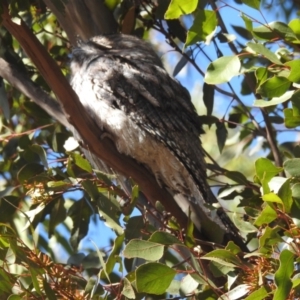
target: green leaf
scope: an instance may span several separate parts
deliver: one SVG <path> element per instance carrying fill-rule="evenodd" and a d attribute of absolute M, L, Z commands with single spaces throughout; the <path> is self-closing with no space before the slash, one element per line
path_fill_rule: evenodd
<path fill-rule="evenodd" d="M 84 199 L 80 199 L 72 204 L 68 211 L 68 216 L 70 216 L 73 222 L 73 227 L 71 233 L 70 243 L 74 249 L 77 249 L 78 245 L 81 240 L 81 239 L 85 237 L 88 231 L 89 224 L 91 212 L 91 210 Z"/>
<path fill-rule="evenodd" d="M 75 164 L 80 168 L 88 172 L 88 173 L 92 173 L 92 168 L 89 162 L 85 159 L 78 153 L 71 152 L 70 155 L 74 161 Z"/>
<path fill-rule="evenodd" d="M 265 81 L 266 80 L 267 80 L 269 73 L 267 68 L 260 67 L 255 70 L 255 76 L 259 85 Z"/>
<path fill-rule="evenodd" d="M 277 219 L 277 214 L 276 212 L 271 206 L 267 205 L 262 211 L 255 221 L 254 224 L 254 225 L 259 226 L 270 223 L 276 219 Z"/>
<path fill-rule="evenodd" d="M 0 109 L 6 120 L 9 120 L 10 118 L 10 107 L 7 95 L 5 89 L 4 83 L 2 78 L 1 77 L 0 86 Z"/>
<path fill-rule="evenodd" d="M 278 192 L 278 196 L 279 196 L 283 203 L 284 209 L 286 213 L 290 213 L 293 202 L 292 194 L 292 190 L 290 184 L 290 179 L 286 180 L 280 188 Z"/>
<path fill-rule="evenodd" d="M 266 226 L 268 227 L 265 227 L 263 235 L 259 238 L 259 242 L 260 250 L 262 253 L 267 252 L 269 248 L 273 254 L 273 246 L 277 244 L 279 243 L 277 242 L 282 242 L 282 240 L 281 236 L 277 233 L 282 229 L 278 226 L 273 228 Z"/>
<path fill-rule="evenodd" d="M 248 181 L 244 174 L 240 173 L 242 172 L 234 171 L 227 171 L 227 169 L 224 173 L 224 177 L 225 176 L 234 181 L 243 185 L 248 185 Z"/>
<path fill-rule="evenodd" d="M 297 37 L 291 28 L 286 24 L 282 22 L 275 21 L 265 25 L 259 26 L 253 29 L 252 31 L 255 37 L 258 38 L 265 40 L 271 40 L 281 38 L 291 41 L 297 40 Z"/>
<path fill-rule="evenodd" d="M 276 300 L 287 299 L 290 292 L 292 288 L 292 282 L 291 277 L 294 271 L 294 254 L 285 248 L 280 254 L 279 261 L 280 259 L 280 265 L 278 269 L 275 274 L 275 283 L 277 287 L 274 294 L 274 298 L 272 299 Z"/>
<path fill-rule="evenodd" d="M 155 231 L 151 236 L 148 241 L 151 242 L 158 243 L 164 245 L 172 245 L 177 244 L 182 245 L 184 244 L 180 241 L 173 235 L 167 232 L 163 231 Z"/>
<path fill-rule="evenodd" d="M 42 163 L 47 170 L 48 166 L 48 165 L 46 153 L 43 147 L 39 146 L 41 145 L 33 144 L 35 145 L 31 145 L 30 148 L 33 152 L 37 153 Z"/>
<path fill-rule="evenodd" d="M 120 262 L 119 255 L 121 251 L 123 245 L 124 237 L 125 239 L 125 234 L 123 234 L 121 235 L 116 237 L 116 238 L 114 242 L 113 247 L 111 251 L 107 260 L 105 268 L 107 273 L 110 274 L 112 273 L 116 263 L 119 262 Z"/>
<path fill-rule="evenodd" d="M 66 189 L 71 187 L 72 186 L 70 182 L 61 181 L 61 180 L 59 181 L 51 181 L 47 182 L 47 187 L 51 189 L 52 190 L 58 191 L 62 191 Z"/>
<path fill-rule="evenodd" d="M 90 294 L 94 297 L 98 295 L 102 295 L 104 292 L 103 287 L 99 284 L 98 283 L 99 280 L 93 277 L 90 277 L 86 285 L 84 290 L 85 294 Z"/>
<path fill-rule="evenodd" d="M 241 251 L 240 247 L 235 244 L 235 243 L 231 241 L 230 240 L 226 246 L 225 250 L 229 251 L 235 255 L 241 253 Z"/>
<path fill-rule="evenodd" d="M 9 300 L 23 300 L 24 298 L 18 295 L 11 295 L 6 299 Z"/>
<path fill-rule="evenodd" d="M 141 240 L 135 239 L 137 240 L 131 240 L 126 246 L 123 252 L 124 256 L 127 258 L 132 258 L 137 257 L 142 258 L 146 260 L 154 261 L 158 260 L 163 256 L 164 250 L 164 245 L 152 242 Z"/>
<path fill-rule="evenodd" d="M 295 83 L 300 83 L 300 71 L 299 73 L 300 65 L 300 61 L 298 58 L 297 60 L 289 61 L 284 64 L 286 66 L 290 67 L 290 75 L 288 76 L 288 80 Z"/>
<path fill-rule="evenodd" d="M 135 238 L 139 238 L 141 236 L 141 232 L 143 228 L 145 228 L 144 220 L 142 216 L 135 216 L 133 217 L 132 217 L 128 220 L 125 231 L 125 236 L 127 240 L 131 240 Z"/>
<path fill-rule="evenodd" d="M 213 115 L 212 114 L 214 103 L 214 97 L 215 87 L 206 83 L 204 83 L 203 88 L 203 101 L 205 106 L 207 110 L 207 115 L 209 116 Z"/>
<path fill-rule="evenodd" d="M 290 87 L 291 83 L 287 78 L 278 76 L 275 76 L 269 79 L 268 79 L 261 84 L 257 90 L 257 93 L 259 93 L 264 97 L 270 98 L 279 97 L 283 95 Z"/>
<path fill-rule="evenodd" d="M 61 197 L 59 198 L 54 200 L 55 202 L 55 204 L 52 210 L 51 211 L 50 216 L 49 227 L 49 231 L 48 233 L 50 237 L 54 232 L 56 226 L 61 223 L 66 219 L 67 214 L 66 209 L 64 206 L 65 200 Z"/>
<path fill-rule="evenodd" d="M 43 269 L 41 268 L 42 269 L 33 268 L 29 268 L 30 274 L 31 274 L 30 278 L 31 276 L 32 283 L 38 295 L 42 295 L 42 291 L 41 291 L 38 279 L 38 277 L 44 273 Z"/>
<path fill-rule="evenodd" d="M 190 57 L 193 55 L 193 51 L 190 49 L 189 49 L 185 52 L 185 56 L 184 54 L 176 65 L 173 71 L 172 76 L 175 77 L 177 76 L 180 71 L 184 68 L 189 61 L 187 57 L 187 56 Z"/>
<path fill-rule="evenodd" d="M 268 292 L 264 286 L 262 286 L 262 287 L 257 290 L 256 290 L 250 294 L 247 298 L 244 299 L 246 300 L 263 300 L 267 298 L 268 294 Z"/>
<path fill-rule="evenodd" d="M 182 280 L 181 278 L 180 293 L 182 295 L 188 295 L 193 293 L 199 285 L 199 284 L 192 276 L 188 274 Z"/>
<path fill-rule="evenodd" d="M 207 37 L 214 31 L 216 27 L 218 22 L 217 19 L 216 14 L 214 11 L 206 10 L 198 10 L 195 16 L 194 22 L 190 29 L 188 30 L 187 35 L 185 46 L 186 47 L 194 44 L 200 41 L 206 41 Z"/>
<path fill-rule="evenodd" d="M 215 250 L 208 253 L 201 257 L 201 259 L 205 259 L 218 262 L 220 264 L 225 266 L 236 267 L 241 267 L 244 265 L 243 264 L 238 257 L 231 252 L 227 250 Z"/>
<path fill-rule="evenodd" d="M 300 177 L 300 158 L 293 158 L 295 159 L 286 160 L 283 165 L 284 168 L 291 176 L 296 177 Z"/>
<path fill-rule="evenodd" d="M 275 97 L 268 101 L 262 100 L 255 100 L 253 104 L 253 106 L 258 107 L 265 107 L 274 106 L 285 102 L 291 99 L 293 96 L 295 92 L 296 91 L 288 91 L 283 94 L 283 95 L 279 97 Z"/>
<path fill-rule="evenodd" d="M 138 292 L 149 293 L 149 294 L 160 295 L 164 293 L 170 285 L 176 274 L 175 270 L 165 265 L 158 263 L 147 263 L 137 268 L 136 273 L 136 287 Z"/>
<path fill-rule="evenodd" d="M 52 300 L 56 300 L 57 298 L 54 291 L 50 286 L 48 282 L 44 279 L 43 282 L 43 287 L 45 291 L 47 298 L 47 299 Z"/>
<path fill-rule="evenodd" d="M 95 201 L 98 199 L 100 194 L 96 185 L 97 184 L 89 180 L 85 180 L 83 181 L 82 182 L 82 186 L 83 186 L 85 190 L 91 198 L 92 199 Z"/>
<path fill-rule="evenodd" d="M 262 197 L 263 200 L 267 202 L 276 203 L 283 204 L 281 199 L 274 193 L 266 193 L 268 194 L 264 194 Z"/>
<path fill-rule="evenodd" d="M 188 223 L 186 229 L 184 244 L 188 247 L 191 248 L 195 246 L 196 244 L 194 237 L 194 224 L 191 219 L 191 211 L 189 207 L 188 216 Z"/>
<path fill-rule="evenodd" d="M 265 158 L 260 158 L 255 162 L 256 174 L 256 175 L 261 183 L 265 194 L 269 192 L 268 182 L 276 175 L 283 170 L 282 169 L 275 166 L 274 165 L 271 161 Z"/>
<path fill-rule="evenodd" d="M 252 19 L 249 18 L 249 17 L 242 13 L 241 16 L 245 24 L 245 26 L 248 31 L 252 33 L 253 27 L 253 23 Z"/>
<path fill-rule="evenodd" d="M 11 289 L 13 285 L 14 286 L 15 279 L 13 278 L 12 274 L 8 273 L 4 270 L 1 267 L 0 269 L 0 279 L 1 277 L 0 284 L 0 291 L 2 292 L 11 293 Z"/>
<path fill-rule="evenodd" d="M 180 281 L 178 280 L 172 280 L 171 284 L 170 285 L 166 291 L 166 292 L 171 295 L 178 294 L 176 295 L 180 294 Z"/>
<path fill-rule="evenodd" d="M 31 163 L 27 164 L 23 167 L 22 167 L 18 173 L 18 179 L 22 184 L 34 180 L 34 177 L 40 174 L 44 171 L 44 167 L 42 165 L 35 163 Z"/>
<path fill-rule="evenodd" d="M 245 296 L 249 291 L 251 287 L 249 284 L 240 284 L 231 290 L 226 293 L 224 293 L 220 298 L 219 296 L 218 300 L 238 299 L 241 299 L 241 297 Z"/>
<path fill-rule="evenodd" d="M 269 60 L 275 64 L 280 65 L 282 65 L 281 61 L 279 60 L 275 54 L 264 46 L 263 44 L 251 42 L 248 42 L 247 44 L 247 48 L 248 47 L 256 53 L 256 54 L 261 55 L 262 55 Z"/>
<path fill-rule="evenodd" d="M 216 124 L 217 130 L 216 128 L 216 133 L 218 146 L 220 153 L 221 153 L 225 145 L 228 133 L 227 129 L 224 122 L 217 122 Z"/>
<path fill-rule="evenodd" d="M 224 56 L 220 58 L 219 58 L 213 62 L 210 63 L 204 78 L 206 83 L 209 84 L 219 84 L 224 83 L 230 81 L 233 77 L 238 75 L 240 74 L 240 70 L 241 64 L 239 59 L 238 56 Z"/>
<path fill-rule="evenodd" d="M 300 198 L 300 183 L 297 183 L 293 185 L 292 188 L 292 195 L 295 199 L 296 197 L 297 202 L 299 202 Z"/>
<path fill-rule="evenodd" d="M 284 122 L 286 127 L 289 128 L 294 128 L 298 126 L 300 126 L 300 116 L 298 115 L 295 116 L 294 113 L 294 109 L 289 108 L 285 108 L 283 112 L 284 112 Z"/>
<path fill-rule="evenodd" d="M 251 32 L 244 27 L 242 26 L 231 25 L 232 27 L 236 32 L 238 34 L 242 37 L 247 40 L 251 40 L 252 38 L 252 36 Z"/>
<path fill-rule="evenodd" d="M 130 299 L 135 299 L 136 297 L 135 298 L 135 293 L 133 288 L 129 280 L 128 280 L 125 276 L 123 280 L 124 284 L 123 289 L 121 293 L 127 298 Z"/>
<path fill-rule="evenodd" d="M 106 225 L 111 228 L 115 231 L 117 235 L 122 235 L 124 231 L 124 230 L 120 225 L 119 218 L 120 212 L 118 207 L 108 198 L 100 194 L 100 199 L 98 199 L 98 211 L 101 218 L 105 220 Z"/>
<path fill-rule="evenodd" d="M 0 211 L 2 212 L 0 215 L 0 222 L 6 223 L 4 222 L 10 222 L 13 218 L 15 216 L 13 216 L 16 211 L 18 211 L 19 205 L 22 200 L 21 197 L 13 196 L 0 196 Z"/>
<path fill-rule="evenodd" d="M 295 34 L 299 40 L 300 38 L 300 20 L 298 19 L 294 19 L 290 21 L 288 25 Z"/>
<path fill-rule="evenodd" d="M 105 5 L 112 11 L 113 11 L 120 2 L 120 0 L 104 0 Z"/>
<path fill-rule="evenodd" d="M 300 116 L 300 90 L 297 90 L 292 96 L 291 100 L 292 104 L 293 116 Z"/>
<path fill-rule="evenodd" d="M 242 0 L 242 2 L 248 6 L 257 10 L 261 9 L 260 8 L 260 1 L 258 0 Z"/>
<path fill-rule="evenodd" d="M 184 0 L 186 1 L 180 0 L 171 0 L 171 2 L 165 14 L 165 19 L 177 19 L 182 15 L 189 14 L 195 11 L 197 7 L 198 1 L 199 0 Z"/>

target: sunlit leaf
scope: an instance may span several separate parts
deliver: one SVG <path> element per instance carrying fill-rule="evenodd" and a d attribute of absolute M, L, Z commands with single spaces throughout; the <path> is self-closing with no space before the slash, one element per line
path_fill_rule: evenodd
<path fill-rule="evenodd" d="M 297 17 L 297 19 L 294 19 L 290 21 L 288 25 L 293 31 L 298 38 L 299 40 L 300 38 L 300 21 Z"/>
<path fill-rule="evenodd" d="M 194 280 L 192 276 L 188 274 L 181 280 L 180 290 L 183 295 L 188 295 L 194 292 L 196 288 L 197 288 L 199 284 L 198 282 Z"/>
<path fill-rule="evenodd" d="M 289 128 L 294 128 L 298 126 L 300 126 L 300 116 L 298 115 L 295 116 L 294 114 L 294 110 L 289 108 L 285 108 L 283 112 L 284 112 L 284 122 L 286 127 Z"/>
<path fill-rule="evenodd" d="M 288 80 L 293 81 L 291 82 L 299 83 L 300 81 L 300 76 L 299 72 L 300 66 L 300 61 L 299 59 L 297 60 L 289 61 L 284 64 L 287 66 L 289 66 L 291 71 L 289 77 L 288 75 Z"/>
<path fill-rule="evenodd" d="M 219 58 L 210 64 L 205 75 L 205 82 L 209 84 L 219 84 L 224 83 L 230 81 L 233 77 L 238 75 L 240 74 L 240 70 L 241 64 L 239 58 L 236 56 L 224 56 L 220 58 Z"/>
<path fill-rule="evenodd" d="M 216 14 L 214 11 L 204 10 L 198 10 L 195 16 L 195 19 L 193 24 L 187 33 L 187 37 L 186 41 L 185 46 L 189 46 L 196 43 L 200 41 L 205 41 L 210 34 L 214 31 L 217 25 L 217 19 Z"/>
<path fill-rule="evenodd" d="M 282 169 L 282 168 L 277 167 L 269 160 L 265 158 L 259 158 L 255 163 L 256 170 L 256 174 L 262 184 L 264 189 L 264 193 L 268 193 L 269 191 L 268 182 L 276 175 L 283 170 Z"/>
<path fill-rule="evenodd" d="M 264 286 L 263 286 L 258 289 L 252 292 L 249 296 L 244 299 L 246 300 L 263 300 L 267 298 L 268 294 L 268 292 Z"/>
<path fill-rule="evenodd" d="M 70 155 L 74 161 L 75 164 L 82 169 L 90 173 L 92 172 L 92 168 L 89 162 L 78 153 L 72 152 Z"/>
<path fill-rule="evenodd" d="M 253 106 L 260 107 L 267 107 L 277 105 L 285 102 L 291 99 L 293 95 L 296 92 L 292 91 L 288 91 L 283 94 L 283 95 L 279 97 L 275 97 L 268 101 L 264 100 L 259 100 L 259 99 L 254 101 Z"/>
<path fill-rule="evenodd" d="M 262 25 L 255 28 L 254 27 L 252 31 L 255 37 L 258 38 L 266 40 L 270 40 L 278 38 L 282 38 L 293 41 L 293 40 L 297 40 L 297 37 L 291 28 L 286 24 L 282 22 L 276 21 L 270 23 L 266 25 Z"/>
<path fill-rule="evenodd" d="M 122 293 L 126 298 L 131 299 L 135 299 L 136 297 L 135 298 L 135 293 L 133 288 L 129 280 L 125 277 L 124 278 L 124 286 L 122 292 Z"/>
<path fill-rule="evenodd" d="M 114 241 L 112 249 L 106 262 L 106 271 L 108 274 L 112 273 L 116 264 L 120 262 L 119 256 L 122 248 L 125 235 L 123 234 L 118 236 L 117 236 Z"/>
<path fill-rule="evenodd" d="M 283 204 L 281 199 L 274 193 L 266 193 L 268 194 L 264 194 L 262 197 L 263 200 L 267 202 L 269 202 Z"/>
<path fill-rule="evenodd" d="M 279 97 L 285 94 L 290 87 L 291 83 L 288 79 L 284 77 L 275 76 L 269 79 L 268 79 L 262 83 L 259 87 L 257 91 L 259 93 L 264 97 L 270 98 Z M 276 102 L 279 102 L 278 98 Z M 291 94 L 289 94 L 291 97 L 292 92 Z"/>
<path fill-rule="evenodd" d="M 224 300 L 229 299 L 233 300 L 240 299 L 248 293 L 251 288 L 252 287 L 248 284 L 241 284 L 235 287 L 231 290 L 219 297 L 218 300 Z"/>
<path fill-rule="evenodd" d="M 189 14 L 195 11 L 196 8 L 198 3 L 198 0 L 188 0 L 184 1 L 180 0 L 171 0 L 171 2 L 165 14 L 165 19 L 176 19 L 180 17 L 182 15 Z"/>

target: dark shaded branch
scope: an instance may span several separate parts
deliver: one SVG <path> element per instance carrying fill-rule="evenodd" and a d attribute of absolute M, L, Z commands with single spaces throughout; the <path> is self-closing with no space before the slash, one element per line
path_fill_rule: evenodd
<path fill-rule="evenodd" d="M 35 85 L 33 81 L 29 79 L 27 75 L 19 71 L 14 65 L 10 64 L 2 58 L 0 58 L 0 76 L 10 83 L 10 85 L 18 90 L 37 104 L 43 109 L 52 117 L 57 120 L 66 127 L 72 130 L 73 126 L 68 122 L 66 117 L 62 109 L 60 104 L 42 89 L 36 85 Z"/>

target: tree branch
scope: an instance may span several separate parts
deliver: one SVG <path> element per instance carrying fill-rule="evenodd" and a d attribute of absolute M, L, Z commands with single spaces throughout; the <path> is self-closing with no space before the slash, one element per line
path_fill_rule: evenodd
<path fill-rule="evenodd" d="M 39 86 L 35 85 L 33 81 L 29 79 L 27 75 L 18 70 L 15 66 L 9 63 L 2 58 L 0 58 L 0 76 L 10 83 L 10 85 L 18 90 L 37 104 L 43 109 L 52 117 L 57 120 L 63 125 L 71 130 L 74 130 L 72 125 L 68 121 L 62 109 L 60 104 L 42 89 Z"/>

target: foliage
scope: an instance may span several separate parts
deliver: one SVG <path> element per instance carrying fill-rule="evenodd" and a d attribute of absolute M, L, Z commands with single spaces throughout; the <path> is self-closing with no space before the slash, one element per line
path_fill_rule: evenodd
<path fill-rule="evenodd" d="M 283 8 L 287 20 L 266 22 L 267 4 L 256 0 L 207 2 L 175 0 L 157 1 L 148 0 L 132 6 L 132 1 L 105 0 L 106 5 L 113 13 L 123 32 L 132 33 L 153 40 L 153 29 L 163 34 L 175 53 L 181 55 L 174 67 L 175 56 L 170 60 L 176 76 L 185 66 L 195 78 L 203 80 L 203 102 L 208 114 L 199 113 L 207 132 L 213 127 L 220 154 L 213 151 L 222 167 L 209 155 L 208 162 L 210 180 L 217 189 L 218 195 L 248 246 L 249 253 L 243 251 L 231 241 L 226 245 L 215 245 L 194 237 L 192 223 L 183 229 L 174 216 L 170 216 L 160 202 L 152 208 L 139 200 L 139 188 L 133 182 L 131 191 L 116 183 L 119 178 L 95 169 L 83 155 L 68 129 L 52 118 L 34 102 L 19 91 L 20 87 L 6 81 L 0 86 L 0 154 L 0 299 L 92 299 L 117 298 L 140 299 L 144 297 L 164 298 L 169 297 L 208 299 L 295 299 L 300 297 L 299 253 L 300 219 L 300 149 L 296 139 L 300 123 L 299 64 L 300 25 L 298 18 L 293 17 L 296 11 Z M 66 75 L 68 71 L 68 57 L 71 47 L 64 30 L 57 22 L 55 14 L 41 1 L 26 1 L 10 0 L 9 5 L 10 16 L 24 20 Z M 0 57 L 14 65 L 18 72 L 26 73 L 36 84 L 51 95 L 51 89 L 15 38 L 4 25 L 0 27 L 1 50 Z M 99 219 L 115 233 L 109 249 L 100 247 L 102 232 L 86 246 L 82 247 L 91 227 L 99 226 Z M 68 1 L 51 1 L 57 11 L 63 12 Z M 240 19 L 242 25 L 231 24 L 226 12 Z M 6 1 L 1 1 L 0 13 L 5 13 Z M 207 142 L 203 135 L 204 146 L 209 149 L 211 138 Z M 256 150 L 255 162 L 249 155 Z"/>

